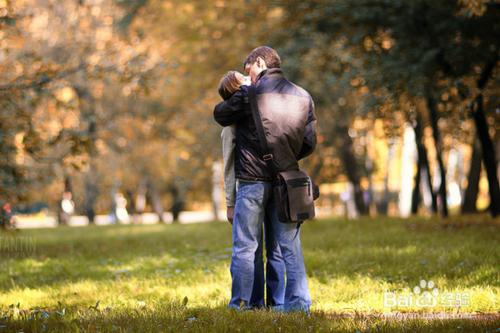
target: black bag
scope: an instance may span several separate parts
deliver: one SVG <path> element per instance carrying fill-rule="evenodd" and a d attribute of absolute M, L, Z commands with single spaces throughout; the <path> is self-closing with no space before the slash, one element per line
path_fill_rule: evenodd
<path fill-rule="evenodd" d="M 272 154 L 267 141 L 259 110 L 257 104 L 255 86 L 249 86 L 249 99 L 261 147 L 264 154 L 263 158 L 269 168 L 274 179 L 273 188 L 273 193 L 278 209 L 278 215 L 280 222 L 287 223 L 301 223 L 307 219 L 311 219 L 315 217 L 315 211 L 314 202 L 319 196 L 319 188 L 314 183 L 307 173 L 301 170 L 278 171 L 274 163 Z"/>

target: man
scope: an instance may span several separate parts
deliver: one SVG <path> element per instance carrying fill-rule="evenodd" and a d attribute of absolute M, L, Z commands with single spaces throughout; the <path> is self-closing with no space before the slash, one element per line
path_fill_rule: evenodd
<path fill-rule="evenodd" d="M 283 259 L 278 246 L 272 235 L 271 225 L 269 219 L 264 219 L 264 224 L 267 228 L 265 241 L 267 245 L 267 264 L 266 268 L 267 280 L 264 277 L 263 248 L 262 233 L 259 239 L 254 261 L 254 277 L 252 294 L 248 306 L 251 308 L 260 308 L 266 305 L 272 307 L 282 307 L 284 303 L 285 276 L 284 275 L 285 269 Z M 224 188 L 226 196 L 227 214 L 228 221 L 232 224 L 234 215 L 234 211 L 236 192 L 235 160 L 236 142 L 236 125 L 224 127 L 221 134 L 224 165 Z M 246 86 L 250 85 L 250 79 L 235 71 L 229 71 L 221 80 L 219 84 L 219 94 L 225 100 L 229 99 L 242 86 Z M 242 126 L 239 133 L 240 148 L 245 146 L 244 134 L 248 132 L 246 128 Z M 267 303 L 264 299 L 264 290 L 267 286 Z M 233 307 L 236 307 L 240 304 L 234 304 Z"/>
<path fill-rule="evenodd" d="M 276 203 L 272 195 L 273 179 L 271 171 L 264 160 L 248 100 L 247 89 L 240 89 L 229 99 L 216 105 L 213 118 L 222 126 L 237 124 L 237 144 L 235 167 L 239 185 L 234 214 L 233 229 L 233 252 L 231 261 L 232 295 L 229 306 L 235 308 L 240 304 L 248 305 L 254 280 L 254 260 L 264 216 L 270 220 L 270 233 L 278 245 L 284 258 L 287 277 L 283 310 L 288 311 L 308 311 L 311 304 L 300 240 L 300 231 L 296 224 L 279 222 Z M 305 90 L 293 84 L 285 78 L 281 69 L 281 60 L 276 51 L 265 45 L 253 50 L 244 62 L 245 71 L 249 74 L 256 90 L 257 102 L 272 155 L 265 158 L 271 159 L 279 171 L 298 169 L 298 161 L 312 153 L 316 144 L 314 105 L 311 97 Z M 245 138 L 238 141 L 238 130 L 245 128 L 240 135 Z"/>

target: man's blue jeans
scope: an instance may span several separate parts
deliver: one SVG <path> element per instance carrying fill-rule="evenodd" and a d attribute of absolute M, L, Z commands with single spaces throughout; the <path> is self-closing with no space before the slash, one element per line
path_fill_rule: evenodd
<path fill-rule="evenodd" d="M 249 305 L 253 308 L 260 308 L 265 306 L 276 307 L 283 307 L 284 303 L 285 287 L 285 266 L 281 252 L 274 237 L 272 237 L 272 231 L 270 223 L 266 216 L 264 221 L 266 256 L 266 278 L 264 275 L 263 248 L 263 234 L 261 234 L 258 247 L 255 253 L 254 266 L 254 282 Z M 264 301 L 264 289 L 266 289 L 267 297 L 267 302 Z"/>
<path fill-rule="evenodd" d="M 259 244 L 262 244 L 262 228 L 264 223 L 267 234 L 266 248 L 268 263 L 267 270 L 268 299 L 272 305 L 282 308 L 286 311 L 308 311 L 311 304 L 308 288 L 299 232 L 296 224 L 286 224 L 278 221 L 277 208 L 272 196 L 272 186 L 270 182 L 250 181 L 238 181 L 238 187 L 233 224 L 233 249 L 230 269 L 232 278 L 232 294 L 229 307 L 238 309 L 252 306 L 254 286 L 258 286 L 260 282 L 255 278 L 259 265 L 259 261 L 256 257 L 256 253 L 259 253 Z M 281 257 L 284 261 L 286 272 L 286 286 L 284 300 L 282 295 L 284 275 Z M 258 272 L 256 276 L 261 276 Z"/>

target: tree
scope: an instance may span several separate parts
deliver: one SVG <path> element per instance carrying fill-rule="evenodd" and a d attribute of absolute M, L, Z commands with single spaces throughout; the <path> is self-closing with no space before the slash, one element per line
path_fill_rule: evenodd
<path fill-rule="evenodd" d="M 2 143 L 2 155 L 0 176 L 3 192 L 1 196 L 17 202 L 43 198 L 34 189 L 47 186 L 56 180 L 62 192 L 64 175 L 89 166 L 91 175 L 97 152 L 95 145 L 105 131 L 102 127 L 121 115 L 117 109 L 103 111 L 100 105 L 110 86 L 119 86 L 123 88 L 138 87 L 151 74 L 159 63 L 151 60 L 148 50 L 140 51 L 138 45 L 132 45 L 115 33 L 113 24 L 122 13 L 116 9 L 111 1 L 105 1 L 97 5 L 84 2 L 61 2 L 33 0 L 21 3 L 6 1 L 6 15 L 0 18 L 3 37 L 8 41 L 6 49 L 1 51 L 4 60 L 0 66 L 2 77 L 0 84 L 0 101 L 2 109 L 0 139 Z M 94 199 L 88 198 L 86 206 L 90 217 Z M 51 196 L 42 199 L 57 202 L 59 194 Z M 94 187 L 89 184 L 87 193 L 95 195 Z M 129 52 L 131 47 L 136 47 L 137 52 Z M 148 59 L 148 65 L 143 64 Z"/>
<path fill-rule="evenodd" d="M 393 98 L 404 93 L 426 100 L 430 123 L 433 130 L 441 181 L 438 192 L 440 199 L 442 216 L 447 216 L 446 184 L 445 179 L 446 173 L 442 157 L 443 149 L 440 132 L 439 119 L 443 116 L 439 110 L 441 104 L 437 98 L 444 91 L 469 77 L 474 76 L 478 67 L 487 68 L 491 61 L 498 58 L 497 37 L 500 31 L 499 6 L 490 2 L 481 16 L 472 17 L 466 13 L 458 2 L 454 0 L 435 2 L 425 0 L 415 1 L 324 1 L 310 3 L 294 1 L 284 6 L 288 25 L 286 31 L 278 32 L 279 37 L 291 31 L 299 37 L 294 41 L 283 42 L 284 47 L 291 53 L 299 54 L 296 69 L 301 68 L 304 54 L 319 53 L 324 55 L 317 58 L 319 62 L 329 64 L 341 53 L 337 45 L 343 45 L 349 52 L 343 58 L 349 60 L 347 64 L 360 63 L 357 67 L 347 66 L 342 71 L 350 78 L 361 76 L 366 79 L 368 88 L 373 92 L 387 90 L 386 97 Z M 328 79 L 321 82 L 332 83 L 337 90 L 343 83 Z M 478 132 L 488 133 L 487 128 L 478 128 Z M 490 171 L 495 167 L 490 157 Z M 327 77 L 331 70 L 326 74 L 322 72 L 320 77 Z M 490 148 L 487 156 L 494 156 Z M 496 186 L 489 186 L 494 191 Z"/>

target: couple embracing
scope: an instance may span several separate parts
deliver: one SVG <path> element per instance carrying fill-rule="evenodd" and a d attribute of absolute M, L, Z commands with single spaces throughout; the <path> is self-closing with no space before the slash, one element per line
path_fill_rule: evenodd
<path fill-rule="evenodd" d="M 312 153 L 316 144 L 316 120 L 313 101 L 308 92 L 286 79 L 281 68 L 281 59 L 275 50 L 265 45 L 252 50 L 244 62 L 244 69 L 249 78 L 236 71 L 230 71 L 222 79 L 219 86 L 219 93 L 223 99 L 214 109 L 214 118 L 223 128 L 222 135 L 225 170 L 225 187 L 228 219 L 232 224 L 232 253 L 230 269 L 232 281 L 230 308 L 239 309 L 261 308 L 265 306 L 278 311 L 302 311 L 308 313 L 311 303 L 300 239 L 300 223 L 282 223 L 278 215 L 279 203 L 273 191 L 276 171 L 300 170 L 298 161 Z M 265 146 L 259 138 L 258 127 L 267 141 Z M 266 254 L 265 277 L 264 276 L 263 249 L 265 245 Z M 257 107 L 259 116 L 253 115 Z M 264 301 L 264 290 L 266 290 L 266 301 Z"/>

